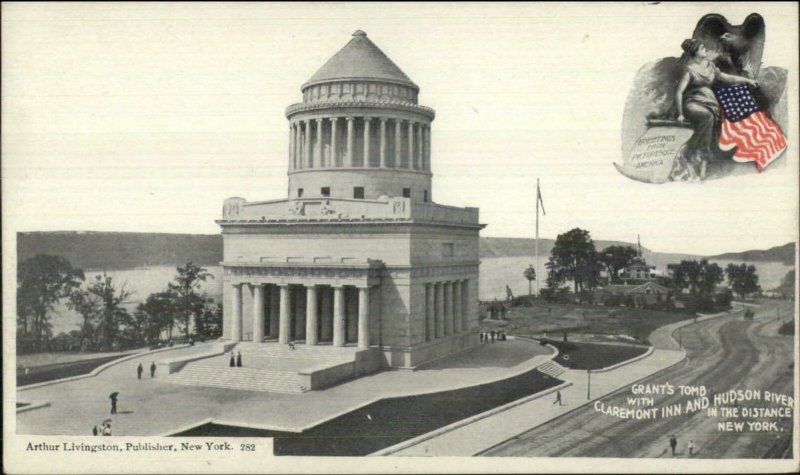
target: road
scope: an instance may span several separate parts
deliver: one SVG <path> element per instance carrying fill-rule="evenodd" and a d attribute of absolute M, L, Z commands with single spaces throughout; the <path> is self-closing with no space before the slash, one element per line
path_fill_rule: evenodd
<path fill-rule="evenodd" d="M 707 417 L 706 411 L 652 420 L 619 419 L 598 413 L 591 404 L 517 436 L 482 453 L 486 456 L 597 457 L 672 457 L 668 447 L 668 436 L 675 434 L 679 443 L 676 456 L 687 457 L 686 444 L 692 439 L 695 445 L 694 458 L 738 458 L 791 457 L 790 449 L 791 419 L 779 419 L 779 432 L 726 432 L 717 430 L 717 423 L 724 419 Z M 781 304 L 780 313 L 784 318 L 792 311 L 787 303 L 771 303 L 758 307 L 754 320 L 745 320 L 740 312 L 686 326 L 680 332 L 680 339 L 688 355 L 687 360 L 666 371 L 646 379 L 642 384 L 705 385 L 711 394 L 737 389 L 760 389 L 792 396 L 793 389 L 793 336 L 780 336 L 777 331 L 781 323 L 776 308 Z M 631 396 L 630 388 L 601 399 L 607 405 L 628 407 L 626 398 Z M 676 394 L 655 396 L 655 407 L 685 402 L 690 398 Z M 778 407 L 772 403 L 747 401 L 738 406 Z"/>

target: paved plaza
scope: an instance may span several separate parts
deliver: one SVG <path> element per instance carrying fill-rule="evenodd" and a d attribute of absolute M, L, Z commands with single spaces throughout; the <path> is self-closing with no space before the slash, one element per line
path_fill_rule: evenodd
<path fill-rule="evenodd" d="M 169 383 L 162 373 L 150 380 L 147 369 L 152 361 L 209 351 L 215 343 L 211 342 L 131 359 L 110 367 L 96 376 L 17 391 L 18 402 L 49 402 L 50 406 L 17 414 L 17 432 L 21 434 L 89 435 L 93 426 L 108 417 L 112 417 L 114 435 L 164 435 L 211 420 L 220 423 L 277 430 L 298 431 L 312 427 L 326 420 L 381 398 L 412 395 L 455 389 L 507 378 L 539 366 L 551 359 L 551 350 L 529 341 L 510 340 L 482 345 L 469 351 L 442 360 L 417 371 L 403 370 L 388 370 L 354 380 L 325 390 L 296 394 L 284 394 L 186 386 Z M 109 393 L 120 391 L 117 416 L 110 416 Z M 146 370 L 141 381 L 136 378 L 136 367 L 141 362 Z M 225 371 L 236 371 L 236 368 L 221 368 Z"/>

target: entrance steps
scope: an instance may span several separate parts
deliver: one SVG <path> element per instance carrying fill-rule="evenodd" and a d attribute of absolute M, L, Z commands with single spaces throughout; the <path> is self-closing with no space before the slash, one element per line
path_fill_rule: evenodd
<path fill-rule="evenodd" d="M 216 358 L 212 360 L 203 360 L 187 364 L 183 369 L 167 378 L 168 382 L 192 386 L 207 387 L 212 387 L 237 390 L 297 394 L 304 392 L 303 388 L 299 385 L 296 372 L 269 370 L 243 367 L 232 367 L 218 364 L 221 360 Z"/>
<path fill-rule="evenodd" d="M 236 345 L 232 351 L 189 362 L 179 371 L 170 375 L 166 380 L 173 383 L 203 387 L 213 387 L 239 390 L 297 394 L 320 388 L 373 371 L 381 365 L 375 358 L 379 352 L 351 347 L 335 347 L 328 345 L 312 345 L 296 344 L 293 350 L 287 345 L 275 343 L 256 343 L 244 342 Z M 243 367 L 230 367 L 231 356 L 237 357 L 240 352 Z"/>
<path fill-rule="evenodd" d="M 557 363 L 550 360 L 536 368 L 537 370 L 554 378 L 556 378 L 565 372 L 565 369 Z"/>

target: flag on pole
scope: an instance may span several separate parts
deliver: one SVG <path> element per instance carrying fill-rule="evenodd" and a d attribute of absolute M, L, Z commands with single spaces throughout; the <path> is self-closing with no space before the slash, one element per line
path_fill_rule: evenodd
<path fill-rule="evenodd" d="M 714 93 L 723 110 L 724 120 L 721 130 L 719 145 L 721 149 L 727 151 L 736 148 L 733 160 L 740 162 L 755 162 L 759 173 L 787 148 L 786 139 L 780 127 L 758 107 L 745 83 L 727 86 L 719 86 L 714 88 Z"/>
<path fill-rule="evenodd" d="M 540 189 L 537 182 L 537 204 L 540 204 L 541 206 L 542 211 L 543 215 L 546 215 L 545 209 L 543 203 L 542 197 L 541 194 Z"/>

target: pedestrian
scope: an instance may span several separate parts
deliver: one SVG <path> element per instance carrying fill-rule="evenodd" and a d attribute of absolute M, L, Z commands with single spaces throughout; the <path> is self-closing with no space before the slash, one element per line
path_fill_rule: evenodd
<path fill-rule="evenodd" d="M 93 436 L 97 436 L 99 432 L 97 424 L 96 426 L 95 424 L 92 430 L 92 434 Z"/>
<path fill-rule="evenodd" d="M 675 450 L 677 446 L 677 440 L 674 434 L 669 438 L 669 443 L 673 458 L 675 455 Z"/>
<path fill-rule="evenodd" d="M 142 362 L 140 362 L 137 367 L 137 376 L 140 381 L 142 376 L 143 371 L 143 367 L 141 363 Z"/>
<path fill-rule="evenodd" d="M 236 366 L 238 367 L 242 367 L 242 359 L 241 352 L 239 352 L 237 353 Z"/>
<path fill-rule="evenodd" d="M 112 436 L 111 421 L 107 421 L 104 425 L 102 429 L 102 435 L 105 436 Z"/>
<path fill-rule="evenodd" d="M 154 361 L 151 363 L 150 370 L 150 377 L 153 378 L 154 378 L 157 367 Z"/>
<path fill-rule="evenodd" d="M 118 393 L 114 391 L 109 397 L 111 401 L 111 408 L 110 413 L 112 414 L 116 414 L 117 412 Z"/>
<path fill-rule="evenodd" d="M 231 354 L 229 366 L 232 367 L 236 367 L 236 363 L 234 355 L 232 351 Z"/>
<path fill-rule="evenodd" d="M 556 393 L 556 397 L 554 402 L 552 403 L 555 404 L 557 403 L 560 407 L 562 404 L 562 398 L 561 394 L 559 390 L 557 390 Z"/>
<path fill-rule="evenodd" d="M 568 341 L 568 336 L 567 332 L 563 332 L 563 341 L 566 342 Z"/>
<path fill-rule="evenodd" d="M 492 330 L 490 334 L 491 336 L 491 342 L 494 343 L 495 341 L 496 335 L 496 331 L 494 330 Z"/>
<path fill-rule="evenodd" d="M 694 443 L 691 439 L 687 445 L 687 449 L 689 457 L 691 457 L 693 456 L 693 452 L 695 448 L 695 444 Z"/>

